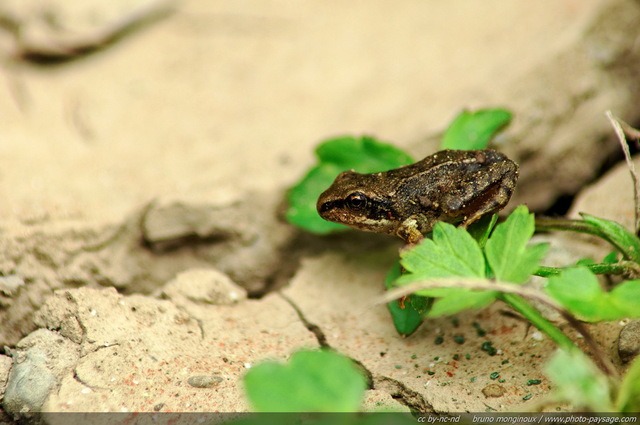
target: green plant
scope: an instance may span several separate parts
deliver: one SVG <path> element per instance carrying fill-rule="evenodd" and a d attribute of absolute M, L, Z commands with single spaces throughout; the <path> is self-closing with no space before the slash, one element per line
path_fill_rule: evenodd
<path fill-rule="evenodd" d="M 354 412 L 359 408 L 366 385 L 366 379 L 349 358 L 330 351 L 309 351 L 296 352 L 286 364 L 274 362 L 265 362 L 256 366 L 248 371 L 245 376 L 245 388 L 254 410 L 260 412 Z"/>
<path fill-rule="evenodd" d="M 363 173 L 370 173 L 384 171 L 414 162 L 412 157 L 395 147 L 367 136 L 360 137 L 344 136 L 325 141 L 316 148 L 316 154 L 318 161 L 297 184 L 290 189 L 288 196 L 289 207 L 285 215 L 289 222 L 312 233 L 321 234 L 347 230 L 346 226 L 322 220 L 316 211 L 316 201 L 321 192 L 329 186 L 340 172 L 351 169 Z M 497 133 L 509 124 L 512 115 L 504 109 L 483 109 L 475 112 L 463 111 L 456 117 L 443 136 L 441 147 L 453 149 L 483 149 Z M 401 305 L 394 301 L 387 304 L 395 326 L 399 334 L 408 335 L 416 330 L 423 320 L 423 314 L 427 312 L 432 304 L 430 299 L 418 296 L 412 296 Z M 390 272 L 386 279 L 387 287 L 391 287 L 395 279 L 400 273 L 400 269 L 397 265 Z M 486 218 L 469 230 L 481 229 Z"/>
<path fill-rule="evenodd" d="M 255 412 L 274 412 L 353 413 L 359 411 L 367 384 L 365 376 L 352 360 L 333 351 L 327 350 L 303 350 L 293 354 L 286 364 L 268 360 L 255 366 L 244 375 L 244 386 L 247 397 Z M 390 424 L 405 425 L 415 423 L 415 419 L 406 415 L 396 415 L 389 417 L 350 415 L 313 415 L 304 417 L 304 423 L 316 425 L 326 424 L 363 425 Z M 267 415 L 241 421 L 235 421 L 234 425 L 301 423 L 303 418 L 297 415 Z"/>
<path fill-rule="evenodd" d="M 615 369 L 583 325 L 582 321 L 616 320 L 629 317 L 640 317 L 640 281 L 632 278 L 640 277 L 640 239 L 632 232 L 615 222 L 585 214 L 578 220 L 535 219 L 525 206 L 518 206 L 504 222 L 498 224 L 495 216 L 484 218 L 466 230 L 444 223 L 437 223 L 430 235 L 413 248 L 403 250 L 399 261 L 389 272 L 385 282 L 389 290 L 385 298 L 397 329 L 402 334 L 411 334 L 425 318 L 449 315 L 470 308 L 482 308 L 498 299 L 505 302 L 554 340 L 564 353 L 549 364 L 548 373 L 562 392 L 581 391 L 570 386 L 575 384 L 584 388 L 600 388 L 605 384 L 605 390 L 587 392 L 586 399 L 577 399 L 578 405 L 589 408 L 589 397 L 601 400 L 595 408 L 609 408 L 625 411 L 640 408 L 639 361 L 634 363 L 624 380 L 620 382 Z M 321 230 L 303 218 L 315 214 L 315 200 L 341 170 L 352 169 L 362 172 L 382 171 L 410 162 L 410 158 L 370 138 L 346 140 L 357 148 L 357 154 L 336 153 L 345 148 L 344 139 L 330 141 L 318 148 L 320 162 L 290 194 L 291 209 L 288 216 L 293 223 L 317 233 L 332 231 L 327 226 Z M 615 250 L 600 262 L 585 259 L 565 267 L 546 267 L 541 264 L 548 248 L 546 244 L 529 244 L 535 230 L 542 231 L 556 230 L 588 233 L 609 242 Z M 510 121 L 510 114 L 502 110 L 486 110 L 473 113 L 466 112 L 456 118 L 443 137 L 442 148 L 484 148 L 490 139 Z M 531 300 L 555 309 L 582 335 L 596 362 L 599 370 L 577 348 L 572 339 L 545 318 Z M 631 279 L 620 283 L 610 291 L 602 291 L 595 274 L 621 275 Z M 367 145 L 375 146 L 375 151 L 400 160 L 396 162 L 362 160 L 368 150 Z M 539 289 L 524 285 L 532 275 L 549 278 L 543 288 Z M 306 205 L 313 213 L 302 214 L 303 206 L 295 201 L 306 198 L 314 200 Z M 570 375 L 573 383 L 558 384 Z M 330 156 L 319 152 L 335 152 Z M 333 155 L 345 160 L 335 161 Z M 636 187 L 636 201 L 640 190 Z"/>

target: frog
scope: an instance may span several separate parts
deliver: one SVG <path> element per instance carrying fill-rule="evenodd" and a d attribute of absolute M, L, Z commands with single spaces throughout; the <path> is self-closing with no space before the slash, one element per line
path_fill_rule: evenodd
<path fill-rule="evenodd" d="M 502 153 L 493 149 L 471 150 L 448 150 L 436 152 L 415 163 L 387 171 L 363 174 L 350 170 L 340 173 L 329 187 L 319 197 L 316 204 L 318 213 L 323 219 L 365 231 L 381 233 L 397 236 L 410 245 L 416 244 L 432 231 L 435 224 L 440 221 L 450 223 L 465 228 L 487 214 L 497 212 L 506 206 L 515 188 L 519 173 L 519 165 Z"/>

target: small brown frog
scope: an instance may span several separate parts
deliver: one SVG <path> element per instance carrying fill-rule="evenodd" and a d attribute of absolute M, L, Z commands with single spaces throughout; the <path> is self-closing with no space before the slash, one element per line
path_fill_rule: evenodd
<path fill-rule="evenodd" d="M 498 211 L 507 204 L 515 187 L 518 176 L 518 165 L 499 152 L 488 149 L 484 150 L 444 150 L 431 155 L 416 163 L 388 171 L 369 174 L 361 174 L 354 171 L 346 171 L 339 174 L 331 186 L 321 194 L 317 202 L 317 209 L 320 216 L 326 220 L 346 225 L 361 230 L 395 235 L 412 244 L 421 240 L 424 234 L 429 233 L 438 220 L 466 227 L 487 213 Z"/>

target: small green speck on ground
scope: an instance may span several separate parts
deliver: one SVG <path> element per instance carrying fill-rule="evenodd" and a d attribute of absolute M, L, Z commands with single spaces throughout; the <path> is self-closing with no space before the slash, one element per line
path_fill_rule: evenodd
<path fill-rule="evenodd" d="M 498 372 L 494 372 L 490 374 L 490 379 L 494 380 L 497 379 L 500 375 L 500 373 Z"/>
<path fill-rule="evenodd" d="M 435 371 L 428 370 L 427 373 L 427 374 L 433 376 L 431 375 L 435 375 Z"/>
<path fill-rule="evenodd" d="M 465 358 L 468 360 L 472 359 L 471 358 L 471 355 L 469 354 L 465 354 Z"/>
<path fill-rule="evenodd" d="M 500 363 L 503 365 L 509 363 L 509 360 L 507 359 L 504 360 Z"/>
<path fill-rule="evenodd" d="M 497 354 L 497 350 L 494 346 L 493 348 L 493 342 L 489 341 L 485 341 L 481 346 L 481 349 L 491 356 L 493 356 Z"/>
<path fill-rule="evenodd" d="M 439 336 L 434 339 L 434 344 L 439 345 L 443 343 L 444 342 L 444 338 L 441 336 Z"/>
<path fill-rule="evenodd" d="M 529 394 L 525 395 L 522 399 L 526 401 L 526 400 L 530 400 L 533 396 L 532 394 Z"/>
<path fill-rule="evenodd" d="M 456 342 L 458 344 L 463 344 L 465 341 L 465 337 L 461 335 L 457 335 L 455 336 L 454 337 L 454 342 Z"/>
<path fill-rule="evenodd" d="M 527 386 L 538 385 L 543 381 L 540 379 L 532 379 L 527 382 Z"/>
<path fill-rule="evenodd" d="M 402 365 L 395 365 L 395 367 L 394 365 L 395 369 L 402 369 Z"/>
<path fill-rule="evenodd" d="M 478 336 L 483 337 L 486 335 L 486 331 L 480 327 L 479 323 L 474 321 L 472 324 L 476 330 Z"/>
<path fill-rule="evenodd" d="M 470 379 L 470 383 L 471 381 L 472 383 L 476 381 L 476 377 L 471 377 Z"/>
<path fill-rule="evenodd" d="M 415 359 L 413 360 L 417 359 L 417 355 L 416 354 L 412 354 L 414 355 L 411 355 L 411 359 Z"/>
<path fill-rule="evenodd" d="M 460 356 L 459 354 L 454 354 L 453 356 L 453 360 L 457 360 L 455 361 L 459 360 Z"/>

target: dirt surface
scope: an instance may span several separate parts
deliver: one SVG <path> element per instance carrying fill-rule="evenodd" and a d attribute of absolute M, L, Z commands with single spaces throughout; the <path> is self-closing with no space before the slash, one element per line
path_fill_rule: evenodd
<path fill-rule="evenodd" d="M 0 394 L 4 410 L 13 415 L 28 411 L 246 411 L 241 379 L 245 370 L 265 358 L 283 359 L 303 347 L 330 346 L 360 361 L 374 382 L 365 399 L 366 409 L 391 408 L 438 412 L 528 410 L 550 391 L 541 368 L 554 349 L 553 344 L 501 305 L 425 323 L 414 335 L 402 339 L 394 330 L 385 307 L 372 302 L 383 291 L 382 279 L 400 244 L 378 235 L 350 233 L 333 237 L 314 237 L 281 221 L 284 191 L 312 165 L 316 142 L 340 134 L 369 134 L 396 144 L 419 156 L 436 151 L 439 135 L 460 109 L 503 106 L 515 112 L 514 124 L 495 143 L 521 165 L 521 178 L 512 206 L 524 202 L 542 212 L 562 196 L 580 194 L 620 152 L 603 112 L 608 109 L 633 123 L 639 119 L 636 39 L 640 5 L 632 0 L 549 0 L 534 2 L 441 2 L 434 0 L 286 3 L 279 1 L 94 2 L 72 7 L 61 2 L 9 1 L 0 6 L 2 73 L 0 103 L 0 196 L 0 342 L 7 347 L 0 357 Z M 632 186 L 628 180 L 606 187 L 606 200 L 581 201 L 580 210 L 628 204 Z M 616 342 L 620 323 L 592 329 L 617 363 Z M 581 258 L 582 249 L 559 240 L 550 262 Z M 480 348 L 488 339 L 499 351 L 492 357 Z M 629 222 L 624 208 L 604 216 Z M 38 375 L 28 388 L 15 383 Z M 595 247 L 589 252 L 604 256 L 607 247 Z M 543 379 L 542 384 L 528 387 L 528 379 Z M 503 383 L 489 377 L 498 371 Z M 488 333 L 479 337 L 476 325 Z"/>

